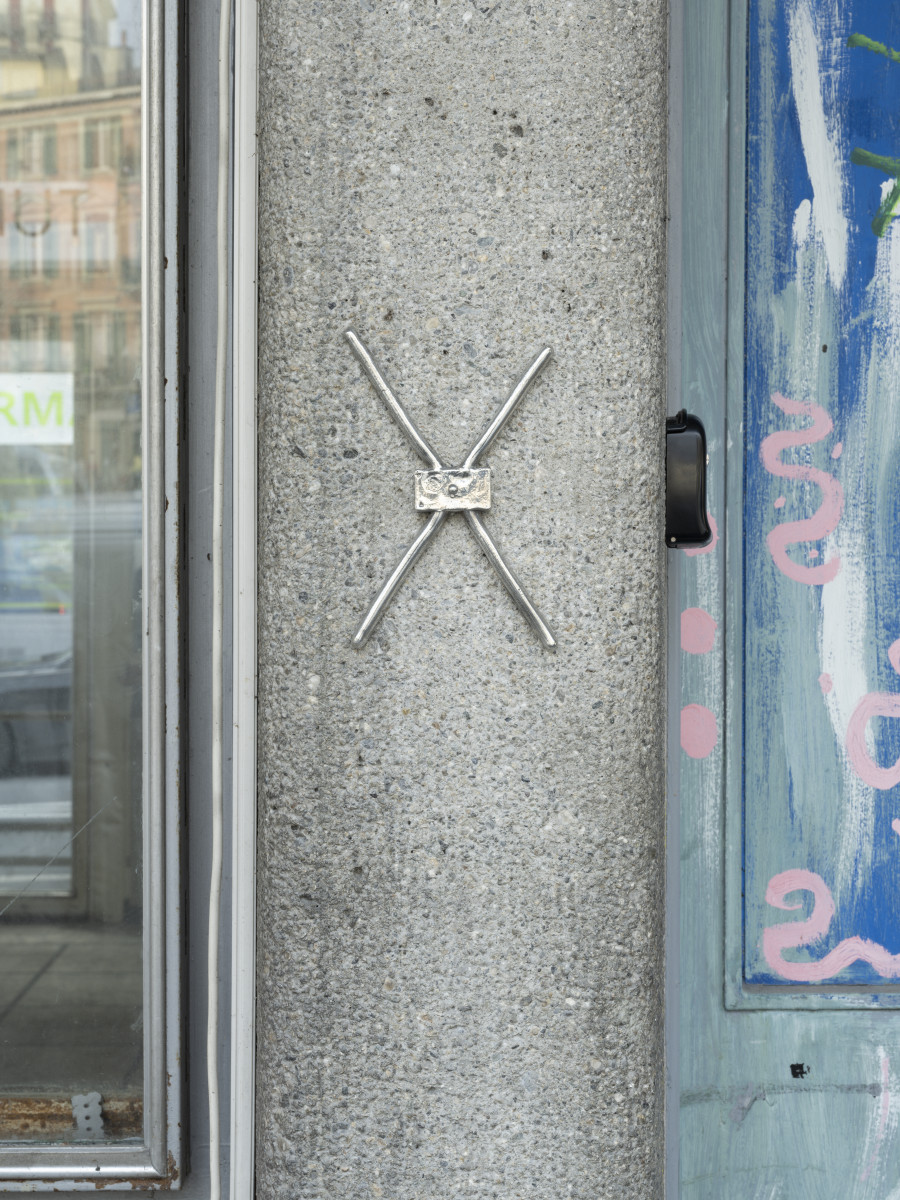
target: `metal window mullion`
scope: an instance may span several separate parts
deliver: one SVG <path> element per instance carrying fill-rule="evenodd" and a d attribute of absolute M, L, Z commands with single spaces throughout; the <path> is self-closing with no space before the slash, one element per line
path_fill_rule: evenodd
<path fill-rule="evenodd" d="M 234 0 L 234 198 L 232 258 L 232 430 L 233 733 L 232 744 L 232 978 L 230 1150 L 230 1200 L 252 1200 L 254 1188 L 256 803 L 256 550 L 257 543 L 256 402 L 257 366 L 257 0 Z"/>
<path fill-rule="evenodd" d="M 163 1061 L 159 1063 L 164 1141 L 158 1155 L 151 1141 L 156 1166 L 175 1188 L 186 1173 L 183 1098 L 186 1069 L 185 1033 L 187 1018 L 184 973 L 186 908 L 182 846 L 184 829 L 183 780 L 183 710 L 182 624 L 183 566 L 182 539 L 184 507 L 181 490 L 183 353 L 182 348 L 182 254 L 185 201 L 182 149 L 182 80 L 185 60 L 178 0 L 156 0 L 165 19 L 156 79 L 160 90 L 162 161 L 171 167 L 161 173 L 158 213 L 162 222 L 158 251 L 163 257 L 153 265 L 160 283 L 164 338 L 159 413 L 165 437 L 164 490 L 158 497 L 164 544 L 165 580 L 165 705 L 164 846 L 162 851 L 165 891 L 162 899 L 165 936 L 164 965 L 165 970 Z"/>
<path fill-rule="evenodd" d="M 143 650 L 144 697 L 143 712 L 143 809 L 144 1103 L 144 1136 L 152 1164 L 160 1175 L 166 1175 L 167 1150 L 166 1097 L 166 646 L 165 427 L 166 423 L 165 326 L 165 79 L 164 72 L 165 0 L 142 0 L 142 282 L 143 580 L 144 629 Z"/>

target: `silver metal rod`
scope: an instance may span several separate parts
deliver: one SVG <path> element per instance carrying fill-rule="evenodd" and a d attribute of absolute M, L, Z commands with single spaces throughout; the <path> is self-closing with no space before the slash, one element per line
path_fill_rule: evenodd
<path fill-rule="evenodd" d="M 352 329 L 346 329 L 345 337 L 377 393 L 393 418 L 417 452 L 432 469 L 440 470 L 443 466 L 391 389 L 376 365 L 369 351 Z"/>
<path fill-rule="evenodd" d="M 531 600 L 519 579 L 503 558 L 501 552 L 489 535 L 478 513 L 472 510 L 465 510 L 464 515 L 479 545 L 497 572 L 514 602 L 547 648 L 556 650 L 557 642 L 554 633 L 541 613 Z"/>
<path fill-rule="evenodd" d="M 373 601 L 364 619 L 352 640 L 353 647 L 360 648 L 365 645 L 384 611 L 401 585 L 403 580 L 422 554 L 449 514 L 447 510 L 434 512 L 422 531 L 406 552 Z"/>
<path fill-rule="evenodd" d="M 547 648 L 556 649 L 557 643 L 554 633 L 495 544 L 475 511 L 467 509 L 464 514 L 477 541 L 501 579 L 515 603 Z M 391 415 L 415 449 L 434 471 L 447 468 L 417 428 L 382 376 L 368 350 L 352 329 L 346 329 L 345 336 L 368 378 Z M 358 648 L 365 645 L 382 615 L 404 580 L 451 511 L 441 510 L 433 513 L 426 526 L 408 549 L 375 598 L 353 639 L 353 645 Z M 462 469 L 472 469 L 486 452 L 551 356 L 551 348 L 545 347 L 536 357 L 467 456 Z"/>
<path fill-rule="evenodd" d="M 476 465 L 480 457 L 486 452 L 532 384 L 550 359 L 552 352 L 549 347 L 545 347 L 533 361 L 508 398 L 498 411 L 488 427 L 475 444 L 463 464 L 463 468 L 467 469 Z"/>

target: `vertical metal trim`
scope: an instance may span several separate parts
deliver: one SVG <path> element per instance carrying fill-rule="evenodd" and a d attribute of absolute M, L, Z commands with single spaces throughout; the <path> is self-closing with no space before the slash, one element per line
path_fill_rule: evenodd
<path fill-rule="evenodd" d="M 743 882 L 742 878 L 743 804 L 743 519 L 744 389 L 744 315 L 745 293 L 747 66 L 748 6 L 746 0 L 731 0 L 730 90 L 736 101 L 729 110 L 728 213 L 728 276 L 726 306 L 726 423 L 728 446 L 725 457 L 725 519 L 721 523 L 725 544 L 725 573 L 732 586 L 725 589 L 725 704 L 724 815 L 725 845 L 724 882 L 725 894 L 724 1000 L 726 1008 L 743 1006 Z"/>
<path fill-rule="evenodd" d="M 235 0 L 234 43 L 234 134 L 232 452 L 233 574 L 232 979 L 230 1150 L 230 1200 L 251 1200 L 254 1194 L 255 1071 L 256 844 L 256 633 L 257 463 L 256 393 L 257 385 L 257 7 L 256 0 Z"/>
<path fill-rule="evenodd" d="M 163 717 L 165 742 L 162 868 L 164 872 L 161 919 L 165 934 L 163 1035 L 160 1042 L 164 1058 L 159 1067 L 158 1085 L 163 1095 L 164 1144 L 158 1148 L 151 1142 L 151 1160 L 173 1189 L 181 1187 L 186 1165 L 184 1103 L 186 1070 L 185 1035 L 187 1020 L 186 990 L 184 984 L 186 922 L 184 852 L 184 756 L 186 751 L 183 653 L 184 555 L 182 548 L 184 501 L 181 490 L 183 443 L 183 334 L 183 223 L 186 210 L 183 163 L 183 18 L 180 0 L 159 0 L 162 58 L 154 75 L 161 90 L 158 106 L 163 154 L 159 165 L 161 206 L 159 210 L 161 259 L 151 264 L 160 282 L 163 374 L 161 387 L 164 448 L 163 489 L 156 497 L 164 537 L 165 685 Z"/>
<path fill-rule="evenodd" d="M 164 26 L 164 0 L 142 0 L 143 37 L 142 42 L 142 321 L 143 529 L 143 662 L 144 684 L 143 732 L 144 976 L 144 1134 L 154 1169 L 164 1174 L 167 1155 L 166 1124 L 165 833 L 166 730 L 165 725 L 165 347 L 164 238 L 165 234 Z"/>

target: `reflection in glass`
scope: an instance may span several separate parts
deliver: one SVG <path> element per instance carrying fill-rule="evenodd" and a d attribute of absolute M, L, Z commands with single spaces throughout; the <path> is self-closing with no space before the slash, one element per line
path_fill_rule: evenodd
<path fill-rule="evenodd" d="M 142 984 L 141 769 L 140 12 L 138 0 L 8 0 L 0 10 L 0 962 L 0 1142 L 49 1142 L 132 1138 L 141 1136 L 143 1072 Z"/>

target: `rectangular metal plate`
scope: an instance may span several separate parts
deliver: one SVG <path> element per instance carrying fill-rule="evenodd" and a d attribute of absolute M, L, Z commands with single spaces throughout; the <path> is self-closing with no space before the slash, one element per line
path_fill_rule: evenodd
<path fill-rule="evenodd" d="M 464 469 L 458 468 L 439 470 L 420 470 L 415 472 L 415 508 L 421 511 L 486 510 L 491 507 L 491 468 Z"/>

